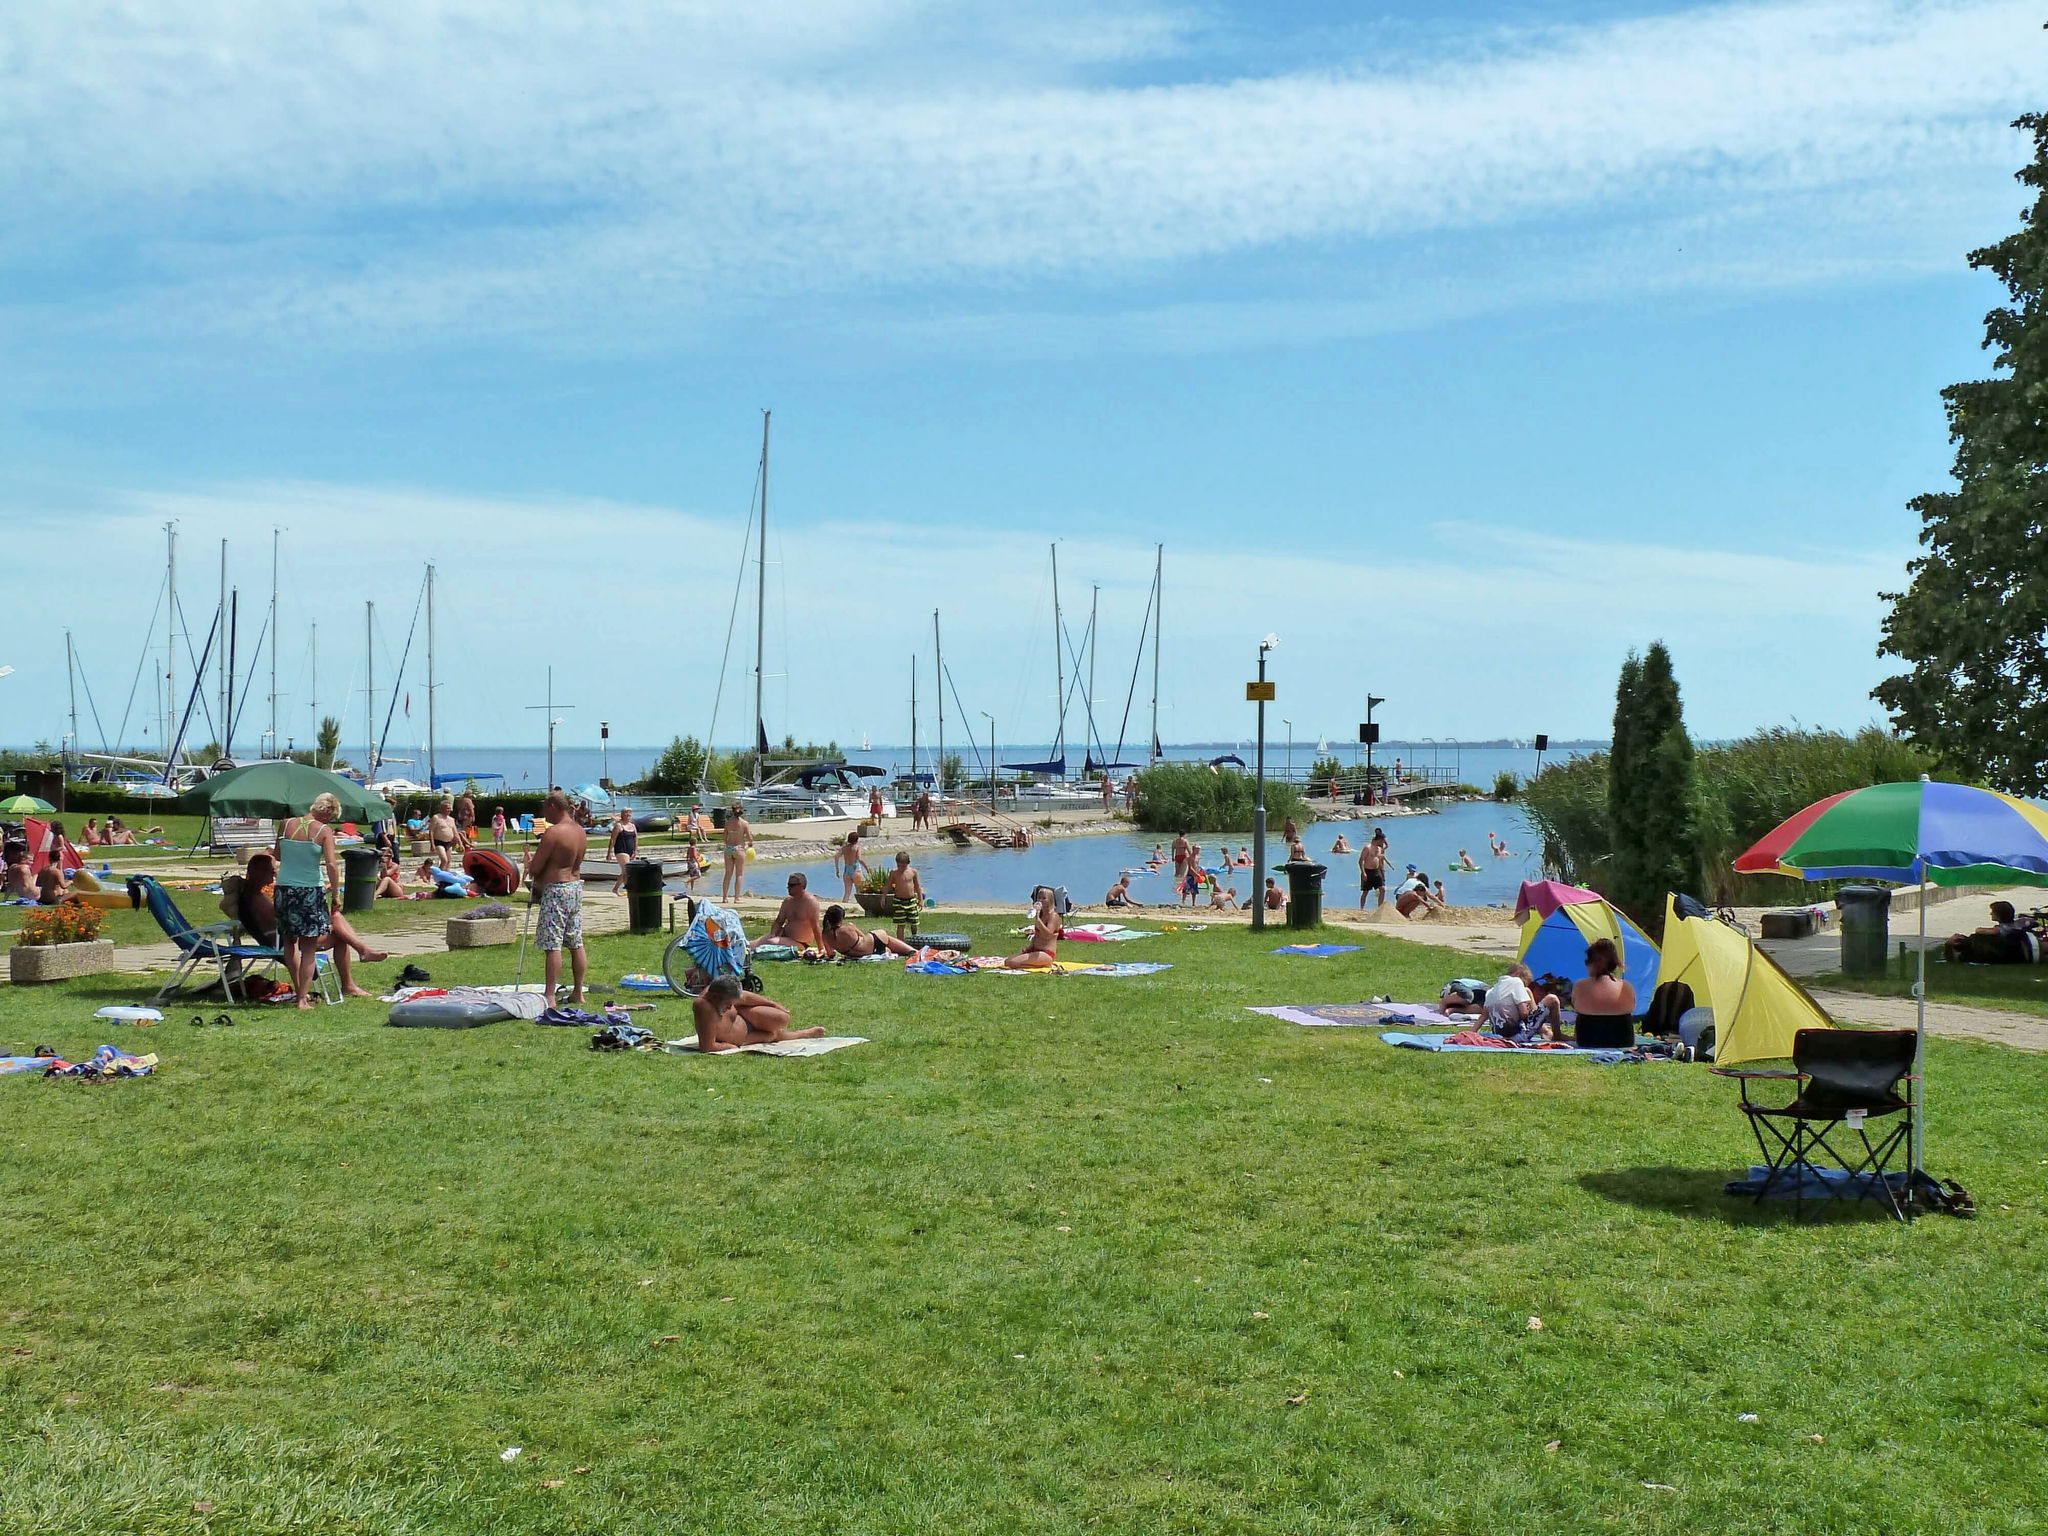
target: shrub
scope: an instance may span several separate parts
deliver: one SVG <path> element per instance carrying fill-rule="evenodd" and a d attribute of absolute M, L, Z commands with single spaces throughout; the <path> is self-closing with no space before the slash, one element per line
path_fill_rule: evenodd
<path fill-rule="evenodd" d="M 1136 824 L 1150 832 L 1176 832 L 1187 830 L 1247 834 L 1252 830 L 1257 785 L 1252 777 L 1234 769 L 1213 769 L 1202 763 L 1161 763 L 1137 773 Z M 1275 834 L 1289 816 L 1304 824 L 1314 818 L 1297 787 L 1269 778 L 1265 788 L 1268 826 Z"/>
<path fill-rule="evenodd" d="M 1514 801 L 1520 789 L 1520 778 L 1511 770 L 1502 770 L 1496 774 L 1491 797 L 1498 802 Z"/>
<path fill-rule="evenodd" d="M 36 910 L 24 916 L 16 941 L 24 947 L 41 947 L 91 941 L 99 938 L 104 928 L 105 914 L 102 909 L 76 901 L 67 900 L 56 907 Z"/>
<path fill-rule="evenodd" d="M 1323 756 L 1316 759 L 1309 767 L 1308 778 L 1311 784 L 1326 784 L 1330 779 L 1341 776 L 1346 770 L 1335 756 Z"/>
<path fill-rule="evenodd" d="M 699 793 L 703 785 L 707 766 L 707 752 L 697 738 L 676 736 L 661 753 L 645 775 L 633 788 L 640 793 L 682 796 Z"/>

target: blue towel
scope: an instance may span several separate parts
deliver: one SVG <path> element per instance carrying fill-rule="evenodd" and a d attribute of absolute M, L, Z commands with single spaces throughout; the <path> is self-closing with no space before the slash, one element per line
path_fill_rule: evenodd
<path fill-rule="evenodd" d="M 1480 1046 L 1448 1043 L 1449 1037 L 1444 1034 L 1414 1034 L 1389 1030 L 1380 1035 L 1381 1042 L 1394 1046 L 1440 1053 L 1473 1053 L 1505 1057 L 1568 1056 L 1604 1064 L 1615 1064 L 1628 1059 L 1629 1052 L 1618 1049 L 1590 1049 L 1574 1047 L 1555 1047 L 1543 1049 Z"/>
<path fill-rule="evenodd" d="M 1091 966 L 1071 973 L 1082 976 L 1126 977 L 1152 974 L 1172 968 L 1171 963 L 1151 962 L 1124 962 L 1113 964 Z"/>
<path fill-rule="evenodd" d="M 970 974 L 969 968 L 952 965 L 936 960 L 927 960 L 906 963 L 904 969 L 911 973 L 935 976 L 960 976 Z"/>
<path fill-rule="evenodd" d="M 1327 957 L 1345 953 L 1358 952 L 1363 946 L 1347 945 L 1336 945 L 1319 943 L 1313 945 L 1299 944 L 1283 946 L 1272 952 L 1276 954 L 1319 957 Z"/>

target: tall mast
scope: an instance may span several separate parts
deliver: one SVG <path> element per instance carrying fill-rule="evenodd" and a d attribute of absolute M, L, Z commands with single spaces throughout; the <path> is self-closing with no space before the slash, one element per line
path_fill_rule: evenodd
<path fill-rule="evenodd" d="M 227 755 L 227 738 L 229 731 L 227 717 L 230 686 L 231 665 L 226 650 L 222 650 L 218 670 L 217 689 L 220 705 L 220 744 L 223 756 Z M 219 611 L 223 629 L 227 626 L 229 614 L 229 599 L 227 577 L 227 558 L 228 540 L 223 537 L 220 542 L 220 586 Z"/>
<path fill-rule="evenodd" d="M 225 689 L 221 734 L 221 756 L 225 759 L 232 759 L 232 740 L 235 699 L 234 690 L 236 653 L 238 641 L 238 623 L 239 593 L 237 588 L 230 592 L 228 602 Z"/>
<path fill-rule="evenodd" d="M 910 759 L 912 780 L 914 785 L 917 772 L 917 739 L 916 660 L 913 652 L 910 668 Z"/>
<path fill-rule="evenodd" d="M 377 762 L 374 716 L 374 600 L 366 600 L 366 654 L 367 678 L 365 715 L 366 721 L 366 784 L 375 777 Z"/>
<path fill-rule="evenodd" d="M 1155 561 L 1154 624 L 1153 631 L 1154 669 L 1151 703 L 1151 721 L 1152 741 L 1148 750 L 1148 765 L 1160 756 L 1158 728 L 1158 711 L 1160 664 L 1160 629 L 1163 610 L 1163 543 L 1156 546 Z"/>
<path fill-rule="evenodd" d="M 758 557 L 757 608 L 756 707 L 756 720 L 754 788 L 758 791 L 762 781 L 766 741 L 763 705 L 765 627 L 765 604 L 766 538 L 769 484 L 769 436 L 771 411 L 763 409 L 763 442 L 760 473 L 760 521 Z"/>
<path fill-rule="evenodd" d="M 1091 603 L 1088 694 L 1087 705 L 1087 737 L 1092 744 L 1097 735 L 1092 713 L 1095 696 L 1096 672 L 1096 633 L 1099 604 L 1099 584 L 1092 587 Z M 1084 762 L 1086 752 L 1084 747 Z"/>
<path fill-rule="evenodd" d="M 934 780 L 937 803 L 943 805 L 944 791 L 943 777 L 944 769 L 944 735 L 943 731 L 945 684 L 940 629 L 939 610 L 934 609 L 935 678 L 937 689 L 937 753 Z"/>
<path fill-rule="evenodd" d="M 1055 745 L 1055 756 L 1064 760 L 1064 705 L 1063 640 L 1057 569 L 1057 546 L 1055 541 L 1051 547 L 1052 580 L 1053 590 L 1056 669 L 1056 699 L 1058 707 L 1058 720 Z"/>
<path fill-rule="evenodd" d="M 312 743 L 315 755 L 315 766 L 332 767 L 331 763 L 321 766 L 318 761 L 318 739 L 320 718 L 318 711 L 317 688 L 317 621 L 312 621 L 310 628 L 311 686 L 309 706 L 313 739 Z"/>
<path fill-rule="evenodd" d="M 278 755 L 277 683 L 278 619 L 278 559 L 279 529 L 273 528 L 273 580 L 268 630 L 270 647 L 270 698 L 269 751 L 272 756 Z"/>
<path fill-rule="evenodd" d="M 166 755 L 168 768 L 171 748 L 171 725 L 169 715 L 176 692 L 176 657 L 175 644 L 178 609 L 176 587 L 176 520 L 164 524 L 167 535 L 167 608 L 165 713 L 161 728 L 161 741 Z"/>
<path fill-rule="evenodd" d="M 439 790 L 436 778 L 435 685 L 435 623 L 434 608 L 436 567 L 430 563 L 427 568 L 427 620 L 428 626 L 427 681 L 428 750 L 429 788 Z"/>
<path fill-rule="evenodd" d="M 72 750 L 78 750 L 78 720 L 76 706 L 76 690 L 75 669 L 72 634 L 68 627 L 65 632 L 67 659 L 67 679 L 70 692 L 70 719 Z"/>

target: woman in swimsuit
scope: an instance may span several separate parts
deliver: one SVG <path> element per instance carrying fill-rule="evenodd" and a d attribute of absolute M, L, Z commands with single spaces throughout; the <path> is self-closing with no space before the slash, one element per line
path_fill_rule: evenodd
<path fill-rule="evenodd" d="M 835 859 L 844 886 L 842 900 L 848 902 L 854 902 L 859 877 L 869 871 L 860 850 L 858 830 L 849 833 Z"/>
<path fill-rule="evenodd" d="M 881 929 L 872 930 L 864 934 L 854 925 L 847 922 L 845 908 L 836 904 L 827 908 L 823 914 L 822 933 L 826 946 L 842 957 L 856 960 L 885 955 L 907 957 L 917 953 L 913 947 Z"/>
<path fill-rule="evenodd" d="M 638 830 L 634 823 L 630 809 L 622 808 L 617 815 L 609 852 L 619 871 L 613 890 L 614 895 L 624 892 L 623 880 L 626 864 L 636 856 Z"/>
<path fill-rule="evenodd" d="M 1020 954 L 1009 957 L 1003 962 L 1006 969 L 1017 970 L 1049 969 L 1057 964 L 1056 943 L 1062 931 L 1051 888 L 1041 885 L 1034 892 L 1036 906 L 1033 915 L 1031 935 L 1026 947 Z"/>

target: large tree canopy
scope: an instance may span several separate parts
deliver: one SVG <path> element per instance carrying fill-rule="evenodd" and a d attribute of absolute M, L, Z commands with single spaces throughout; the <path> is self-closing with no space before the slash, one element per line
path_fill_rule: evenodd
<path fill-rule="evenodd" d="M 2036 193 L 2017 233 L 1969 255 L 1970 265 L 1997 275 L 2012 299 L 1987 315 L 1985 345 L 1995 353 L 1993 378 L 1953 385 L 1943 392 L 1956 456 L 1954 491 L 1923 495 L 1910 504 L 1923 520 L 1920 538 L 1927 552 L 1911 564 L 1908 590 L 1885 595 L 1892 605 L 1879 651 L 1908 661 L 1911 669 L 1872 690 L 1905 735 L 1936 752 L 1946 765 L 2016 793 L 2048 792 L 2048 114 L 2020 118 L 2015 126 L 2033 135 L 2035 157 L 2017 178 Z"/>

